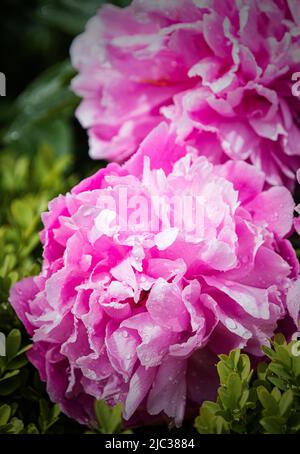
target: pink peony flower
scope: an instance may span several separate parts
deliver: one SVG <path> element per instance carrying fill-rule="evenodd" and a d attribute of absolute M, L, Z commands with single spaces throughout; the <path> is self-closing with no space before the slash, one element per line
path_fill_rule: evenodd
<path fill-rule="evenodd" d="M 287 303 L 296 327 L 299 314 L 299 265 L 292 247 L 286 237 L 292 228 L 294 203 L 288 189 L 276 186 L 264 191 L 264 173 L 242 161 L 230 161 L 216 167 L 190 147 L 184 148 L 176 144 L 174 135 L 163 122 L 144 141 L 136 154 L 122 167 L 114 163 L 85 180 L 64 196 L 59 196 L 49 204 L 49 211 L 43 215 L 44 228 L 41 237 L 44 248 L 44 259 L 41 275 L 18 282 L 11 290 L 10 301 L 32 338 L 34 345 L 28 356 L 46 382 L 50 399 L 59 403 L 63 411 L 80 422 L 87 423 L 93 419 L 93 399 L 104 399 L 110 404 L 124 402 L 124 418 L 128 420 L 139 411 L 146 411 L 150 415 L 167 415 L 179 426 L 187 408 L 208 398 L 214 398 L 217 384 L 215 371 L 216 355 L 238 347 L 256 356 L 262 355 L 260 348 L 275 331 L 279 320 L 287 316 Z M 158 201 L 165 207 L 170 200 L 196 201 L 188 215 L 180 219 L 180 209 L 171 203 L 168 210 L 160 211 Z M 153 205 L 155 209 L 150 220 L 148 208 Z M 191 221 L 196 212 L 195 223 L 186 222 L 180 227 L 180 221 Z"/>
<path fill-rule="evenodd" d="M 296 171 L 300 164 L 299 102 L 292 89 L 292 75 L 300 69 L 300 20 L 297 0 L 225 0 L 157 0 L 149 2 L 134 0 L 129 7 L 122 9 L 109 5 L 102 7 L 96 16 L 90 20 L 84 33 L 75 39 L 71 49 L 73 65 L 79 72 L 72 84 L 74 91 L 84 98 L 76 113 L 82 125 L 89 129 L 90 153 L 92 158 L 122 161 L 134 152 L 147 133 L 165 117 L 172 122 L 180 142 L 185 140 L 197 147 L 216 164 L 229 159 L 247 161 L 265 172 L 268 185 L 285 185 L 292 187 Z"/>

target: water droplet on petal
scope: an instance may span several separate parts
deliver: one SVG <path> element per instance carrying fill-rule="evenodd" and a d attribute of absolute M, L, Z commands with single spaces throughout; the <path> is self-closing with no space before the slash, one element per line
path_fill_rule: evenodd
<path fill-rule="evenodd" d="M 225 324 L 228 329 L 233 330 L 237 328 L 237 325 L 233 319 L 229 318 L 228 317 L 225 321 Z"/>
<path fill-rule="evenodd" d="M 150 361 L 150 357 L 147 353 L 144 357 L 144 363 L 148 363 Z"/>

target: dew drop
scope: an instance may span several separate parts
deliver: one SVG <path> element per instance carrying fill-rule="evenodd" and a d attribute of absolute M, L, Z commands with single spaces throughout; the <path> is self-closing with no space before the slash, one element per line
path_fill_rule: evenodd
<path fill-rule="evenodd" d="M 147 353 L 144 358 L 144 363 L 148 363 L 150 361 L 150 357 Z"/>
<path fill-rule="evenodd" d="M 225 324 L 228 329 L 232 329 L 233 330 L 237 328 L 237 325 L 233 319 L 229 318 L 228 317 L 225 321 Z"/>
<path fill-rule="evenodd" d="M 85 210 L 84 208 L 83 215 L 84 216 L 90 216 L 93 212 L 93 208 L 86 208 Z"/>

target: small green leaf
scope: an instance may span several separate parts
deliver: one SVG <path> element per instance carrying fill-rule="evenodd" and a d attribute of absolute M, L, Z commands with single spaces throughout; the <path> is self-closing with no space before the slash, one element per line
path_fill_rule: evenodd
<path fill-rule="evenodd" d="M 284 335 L 280 333 L 277 333 L 274 337 L 274 344 L 283 345 L 287 345 L 286 340 Z"/>
<path fill-rule="evenodd" d="M 292 362 L 291 356 L 290 355 L 286 347 L 281 345 L 279 345 L 276 349 L 276 357 L 277 361 L 279 361 L 285 366 L 288 368 L 291 368 Z"/>
<path fill-rule="evenodd" d="M 6 353 L 8 358 L 12 358 L 17 354 L 19 349 L 21 345 L 21 334 L 19 330 L 17 329 L 13 329 L 8 335 L 6 341 Z"/>
<path fill-rule="evenodd" d="M 259 386 L 257 389 L 257 393 L 259 400 L 260 401 L 262 405 L 268 413 L 275 415 L 279 413 L 279 408 L 277 403 L 275 399 L 263 386 Z"/>
<path fill-rule="evenodd" d="M 271 359 L 272 359 L 275 353 L 273 349 L 271 349 L 271 348 L 264 345 L 262 347 L 262 351 Z"/>
<path fill-rule="evenodd" d="M 35 424 L 32 423 L 28 425 L 26 429 L 26 433 L 29 434 L 39 434 L 39 432 Z"/>
<path fill-rule="evenodd" d="M 297 412 L 299 413 L 293 415 L 289 420 L 289 426 L 292 432 L 296 432 L 296 433 L 300 431 L 300 412 Z"/>
<path fill-rule="evenodd" d="M 288 413 L 291 408 L 293 404 L 294 396 L 292 390 L 287 390 L 286 392 L 282 394 L 279 404 L 280 415 L 283 416 L 284 416 Z"/>
<path fill-rule="evenodd" d="M 259 380 L 263 380 L 264 381 L 266 377 L 266 373 L 268 368 L 268 365 L 266 363 L 262 362 L 260 362 L 257 367 L 257 375 Z"/>
<path fill-rule="evenodd" d="M 272 389 L 271 394 L 274 398 L 276 401 L 276 402 L 280 403 L 279 402 L 281 398 L 281 393 L 278 388 L 277 389 L 276 387 Z"/>
<path fill-rule="evenodd" d="M 231 373 L 228 379 L 228 386 L 227 390 L 231 403 L 231 408 L 237 407 L 237 403 L 241 397 L 242 393 L 242 382 L 238 374 L 236 373 Z"/>
<path fill-rule="evenodd" d="M 242 380 L 246 380 L 248 381 L 251 370 L 251 365 L 250 360 L 248 356 L 244 354 L 242 354 L 240 358 L 241 360 L 241 367 L 242 369 L 240 373 L 241 375 Z"/>
<path fill-rule="evenodd" d="M 25 366 L 28 362 L 28 361 L 25 355 L 18 356 L 18 354 L 15 358 L 8 362 L 6 369 L 9 370 L 19 369 Z"/>
<path fill-rule="evenodd" d="M 2 426 L 8 423 L 9 419 L 11 415 L 11 409 L 9 405 L 8 405 L 5 404 L 0 407 L 0 426 Z"/>
<path fill-rule="evenodd" d="M 238 349 L 234 350 L 232 350 L 229 355 L 229 357 L 232 362 L 234 368 L 236 369 L 240 358 L 240 350 Z"/>
<path fill-rule="evenodd" d="M 32 348 L 32 344 L 28 344 L 30 345 L 27 345 L 20 349 L 18 352 L 15 356 L 16 357 L 17 357 L 28 351 Z"/>
<path fill-rule="evenodd" d="M 122 404 L 118 404 L 113 407 L 108 406 L 104 401 L 95 401 L 95 410 L 97 419 L 102 433 L 107 434 L 111 434 L 115 433 L 120 426 L 122 422 L 122 408 L 123 410 Z"/>
<path fill-rule="evenodd" d="M 4 381 L 0 380 L 0 396 L 8 396 L 8 395 L 13 393 L 21 385 L 21 381 L 19 376 L 15 376 L 13 377 Z M 20 371 L 15 371 L 18 372 Z"/>
<path fill-rule="evenodd" d="M 2 382 L 11 378 L 14 377 L 20 373 L 20 371 L 18 370 L 12 370 L 14 371 L 10 371 L 4 374 L 4 376 L 0 378 L 0 382 Z"/>
<path fill-rule="evenodd" d="M 227 365 L 222 361 L 217 364 L 217 369 L 220 379 L 220 383 L 222 384 L 226 384 L 231 371 Z"/>
<path fill-rule="evenodd" d="M 266 416 L 260 420 L 260 423 L 267 433 L 272 434 L 280 434 L 284 433 L 283 420 L 278 418 L 275 416 Z"/>

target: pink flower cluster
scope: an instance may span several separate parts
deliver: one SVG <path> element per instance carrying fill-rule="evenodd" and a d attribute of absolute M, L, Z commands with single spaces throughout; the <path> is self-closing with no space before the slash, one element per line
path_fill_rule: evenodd
<path fill-rule="evenodd" d="M 177 135 L 176 142 L 192 144 L 213 163 L 222 163 L 227 160 L 245 160 L 265 172 L 267 185 L 283 185 L 292 188 L 300 161 L 299 101 L 292 91 L 292 75 L 300 68 L 300 20 L 298 0 L 134 0 L 129 7 L 122 9 L 109 5 L 102 7 L 96 16 L 90 20 L 84 33 L 75 39 L 71 51 L 73 65 L 79 72 L 71 86 L 83 99 L 77 111 L 78 119 L 89 131 L 91 157 L 122 162 L 136 150 L 146 134 L 164 118 L 169 120 Z"/>
<path fill-rule="evenodd" d="M 25 279 L 12 288 L 10 301 L 34 341 L 28 358 L 38 368 L 41 378 L 46 381 L 50 398 L 59 404 L 64 412 L 82 423 L 88 423 L 94 418 L 93 405 L 94 398 L 106 400 L 110 404 L 124 402 L 124 417 L 128 420 L 141 411 L 153 415 L 165 415 L 180 425 L 189 407 L 215 395 L 217 385 L 215 367 L 216 355 L 238 347 L 256 356 L 261 355 L 261 344 L 267 344 L 282 319 L 289 320 L 296 328 L 299 316 L 299 266 L 294 250 L 286 237 L 292 231 L 294 202 L 288 189 L 279 185 L 264 190 L 265 174 L 244 161 L 232 161 L 214 165 L 194 147 L 177 144 L 175 131 L 163 122 L 152 131 L 142 143 L 137 153 L 123 166 L 114 163 L 83 181 L 70 192 L 52 201 L 43 217 L 44 229 L 41 236 L 44 249 L 44 261 L 40 276 Z M 118 195 L 121 187 L 138 200 L 149 200 L 153 194 L 162 198 L 178 194 L 182 196 L 196 195 L 202 206 L 202 231 L 188 232 L 165 225 L 158 210 L 159 230 L 154 231 L 138 221 L 135 230 L 112 228 L 112 212 L 101 203 L 108 196 L 114 200 L 118 210 Z"/>

